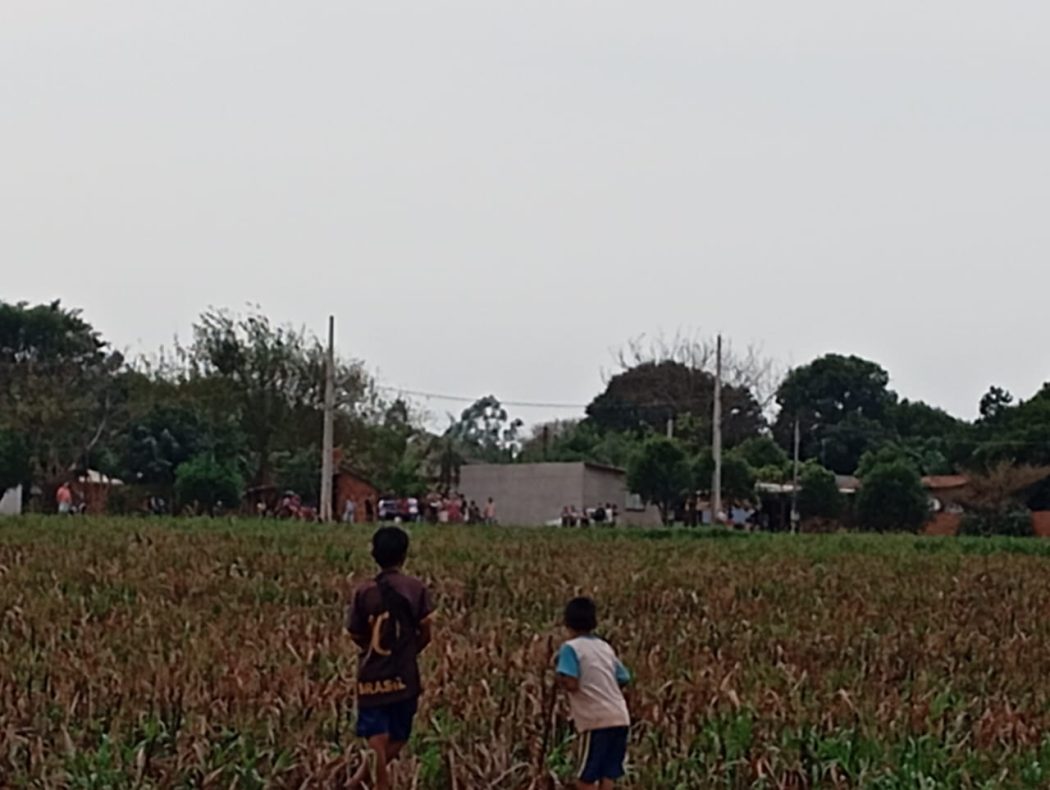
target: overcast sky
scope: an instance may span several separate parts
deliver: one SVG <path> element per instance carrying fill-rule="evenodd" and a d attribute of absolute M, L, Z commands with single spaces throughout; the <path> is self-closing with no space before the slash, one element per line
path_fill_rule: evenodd
<path fill-rule="evenodd" d="M 761 2 L 351 2 L 2 0 L 0 15 L 0 299 L 37 301 L 58 298 L 82 309 L 116 346 L 140 353 L 187 334 L 202 308 L 258 303 L 271 317 L 323 331 L 328 312 L 337 314 L 340 351 L 365 359 L 387 385 L 470 396 L 492 393 L 509 400 L 585 403 L 597 392 L 612 349 L 641 332 L 722 331 L 738 344 L 761 343 L 770 356 L 796 365 L 827 351 L 858 353 L 886 366 L 898 391 L 972 417 L 981 393 L 996 382 L 1028 397 L 1050 374 L 1050 45 L 1050 2 L 977 0 Z M 566 412 L 518 409 L 529 422 Z M 434 401 L 435 412 L 462 407 Z"/>

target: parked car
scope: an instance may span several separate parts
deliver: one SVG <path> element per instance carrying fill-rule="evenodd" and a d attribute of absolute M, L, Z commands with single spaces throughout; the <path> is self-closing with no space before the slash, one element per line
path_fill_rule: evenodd
<path fill-rule="evenodd" d="M 380 522 L 400 521 L 406 523 L 414 523 L 420 521 L 420 507 L 418 499 L 414 497 L 399 497 L 388 495 L 380 499 L 378 505 L 378 518 Z"/>
<path fill-rule="evenodd" d="M 377 517 L 379 521 L 394 521 L 398 519 L 400 515 L 400 509 L 399 505 L 400 501 L 397 497 L 387 495 L 380 498 L 377 508 Z"/>

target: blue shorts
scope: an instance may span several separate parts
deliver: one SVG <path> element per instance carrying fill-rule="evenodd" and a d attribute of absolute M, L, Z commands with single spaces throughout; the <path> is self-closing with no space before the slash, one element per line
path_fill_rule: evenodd
<path fill-rule="evenodd" d="M 418 697 L 403 701 L 375 707 L 359 708 L 357 714 L 356 733 L 358 737 L 368 739 L 378 735 L 386 734 L 392 742 L 403 743 L 408 741 L 412 730 L 413 719 L 417 711 Z"/>
<path fill-rule="evenodd" d="M 616 727 L 585 732 L 581 734 L 581 758 L 578 778 L 587 784 L 597 783 L 604 779 L 617 780 L 623 777 L 629 734 L 629 727 Z"/>

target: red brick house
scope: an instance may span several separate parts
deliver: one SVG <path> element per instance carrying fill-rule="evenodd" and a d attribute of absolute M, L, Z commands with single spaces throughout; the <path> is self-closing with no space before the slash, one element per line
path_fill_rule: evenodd
<path fill-rule="evenodd" d="M 333 482 L 333 515 L 336 520 L 342 520 L 347 500 L 352 500 L 356 507 L 355 522 L 360 523 L 369 523 L 376 520 L 376 509 L 380 493 L 376 486 L 361 475 L 346 467 L 341 467 L 335 474 Z"/>

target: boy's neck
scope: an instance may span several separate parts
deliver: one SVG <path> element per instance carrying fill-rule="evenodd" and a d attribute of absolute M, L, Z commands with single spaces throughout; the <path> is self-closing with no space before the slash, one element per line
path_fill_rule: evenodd
<path fill-rule="evenodd" d="M 384 567 L 381 567 L 381 573 L 391 573 L 400 572 L 402 565 L 398 564 Z"/>
<path fill-rule="evenodd" d="M 575 629 L 568 629 L 570 634 L 573 639 L 582 637 L 586 637 L 593 636 L 593 631 L 579 631 Z"/>

